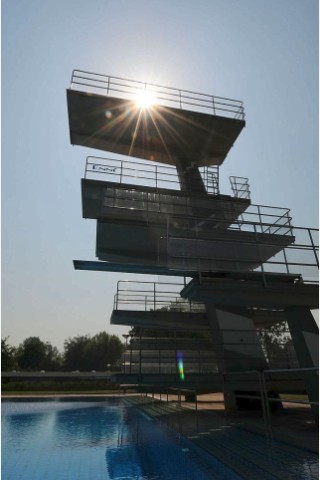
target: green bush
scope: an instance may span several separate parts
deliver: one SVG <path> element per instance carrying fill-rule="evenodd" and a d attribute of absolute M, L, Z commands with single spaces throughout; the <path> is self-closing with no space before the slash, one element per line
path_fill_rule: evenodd
<path fill-rule="evenodd" d="M 14 381 L 2 383 L 2 392 L 41 392 L 46 391 L 50 392 L 53 391 L 57 392 L 61 391 L 65 392 L 84 391 L 97 391 L 118 390 L 120 386 L 107 381 L 88 381 L 84 380 L 74 381 L 52 381 L 40 381 L 36 382 L 28 381 L 24 381 L 14 382 Z"/>

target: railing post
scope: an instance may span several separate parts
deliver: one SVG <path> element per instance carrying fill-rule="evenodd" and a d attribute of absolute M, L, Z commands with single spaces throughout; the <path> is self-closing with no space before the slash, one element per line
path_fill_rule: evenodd
<path fill-rule="evenodd" d="M 261 377 L 261 383 L 264 400 L 265 406 L 266 419 L 268 432 L 271 433 L 271 417 L 269 405 L 267 389 L 266 390 L 265 376 L 264 378 L 265 373 L 263 370 L 259 375 L 259 380 Z"/>
<path fill-rule="evenodd" d="M 159 340 L 158 341 L 158 372 L 160 375 L 161 371 L 161 352 Z"/>
<path fill-rule="evenodd" d="M 166 265 L 168 268 L 169 264 L 169 223 L 170 221 L 168 217 L 167 222 L 167 237 L 166 241 L 167 247 L 166 251 L 167 250 L 166 254 L 167 260 L 167 265 Z"/>
<path fill-rule="evenodd" d="M 226 384 L 225 373 L 223 372 L 221 372 L 222 380 L 223 399 L 224 406 L 224 409 L 225 419 L 227 415 L 227 411 L 226 402 L 227 402 L 226 397 L 226 387 L 225 382 Z"/>
<path fill-rule="evenodd" d="M 262 219 L 261 214 L 260 205 L 257 205 L 258 213 L 259 221 L 260 225 L 261 233 L 263 233 L 262 226 Z"/>
<path fill-rule="evenodd" d="M 142 361 L 142 357 L 141 340 L 141 332 L 140 330 L 139 339 L 139 381 L 141 384 L 141 380 L 142 364 L 141 366 Z"/>
<path fill-rule="evenodd" d="M 253 223 L 255 235 L 256 241 L 257 250 L 260 263 L 261 270 L 262 274 L 262 282 L 264 287 L 266 287 L 266 283 L 265 274 L 263 266 L 263 264 L 261 256 L 259 244 L 257 234 L 256 228 L 256 224 L 254 223 Z"/>
<path fill-rule="evenodd" d="M 316 253 L 316 249 L 314 244 L 311 232 L 309 228 L 307 228 L 310 239 L 312 247 L 315 257 L 318 268 L 319 266 L 319 261 Z"/>
<path fill-rule="evenodd" d="M 122 184 L 123 167 L 123 162 L 121 159 L 120 174 L 120 182 L 118 183 Z"/>
<path fill-rule="evenodd" d="M 289 211 L 288 209 L 287 214 L 289 229 L 292 236 L 293 234 L 293 228 L 291 224 L 292 217 L 289 216 L 290 209 Z"/>
<path fill-rule="evenodd" d="M 197 392 L 198 391 L 194 390 L 195 398 L 195 409 L 196 425 L 196 430 L 197 434 L 199 430 L 198 419 L 198 411 L 197 396 Z"/>
<path fill-rule="evenodd" d="M 289 267 L 286 254 L 285 248 L 283 248 L 283 251 L 286 268 L 287 272 L 288 275 L 290 273 L 289 268 Z"/>
<path fill-rule="evenodd" d="M 68 88 L 72 89 L 73 81 L 74 70 L 72 70 L 71 80 L 70 83 L 70 87 Z"/>
<path fill-rule="evenodd" d="M 154 281 L 153 286 L 153 299 L 154 311 L 156 311 L 156 284 Z"/>
<path fill-rule="evenodd" d="M 86 179 L 87 168 L 88 162 L 88 156 L 86 159 L 85 167 L 84 178 Z"/>
<path fill-rule="evenodd" d="M 216 115 L 215 104 L 214 96 L 212 96 L 212 100 L 213 110 L 213 115 Z"/>
<path fill-rule="evenodd" d="M 129 370 L 130 375 L 132 371 L 132 344 L 130 340 L 130 359 Z"/>

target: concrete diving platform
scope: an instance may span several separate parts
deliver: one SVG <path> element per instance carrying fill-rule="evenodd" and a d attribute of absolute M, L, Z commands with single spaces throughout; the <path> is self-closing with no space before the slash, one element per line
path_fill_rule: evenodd
<path fill-rule="evenodd" d="M 208 230 L 200 233 L 208 238 L 191 238 L 200 232 L 190 231 L 188 220 L 184 222 L 181 218 L 181 225 L 174 228 L 175 235 L 167 237 L 167 231 L 166 226 L 145 224 L 138 224 L 134 222 L 125 224 L 97 221 L 96 254 L 99 260 L 119 263 L 126 263 L 148 265 L 161 265 L 174 270 L 190 270 L 195 272 L 204 270 L 215 271 L 247 271 L 258 267 L 295 240 L 291 235 L 283 235 L 235 230 Z"/>
<path fill-rule="evenodd" d="M 308 284 L 301 281 L 291 282 L 292 276 L 288 276 L 291 281 L 288 281 L 285 274 L 269 276 L 258 272 L 253 273 L 248 277 L 239 275 L 232 278 L 232 274 L 224 278 L 202 277 L 201 280 L 194 278 L 189 283 L 181 292 L 181 296 L 186 299 L 194 301 L 224 306 L 250 307 L 283 309 L 287 309 L 291 307 L 306 307 L 310 309 L 315 309 L 319 308 L 319 286 L 316 284 Z"/>
<path fill-rule="evenodd" d="M 120 92 L 120 88 L 104 88 L 99 85 L 99 93 L 87 92 L 84 83 L 74 82 L 72 88 L 67 90 L 67 97 L 71 145 L 78 145 L 173 165 L 182 162 L 184 166 L 194 163 L 198 166 L 222 164 L 245 125 L 242 102 L 199 94 L 194 95 L 195 100 L 175 103 L 168 100 L 176 96 L 178 100 L 182 90 L 172 89 L 175 93 L 167 96 L 168 101 L 161 101 L 163 94 L 156 96 L 156 100 L 149 108 L 144 108 L 136 101 L 139 88 L 132 92 Z M 197 105 L 207 113 L 192 108 Z"/>
<path fill-rule="evenodd" d="M 130 184 L 120 184 L 83 178 L 81 182 L 82 200 L 82 212 L 83 218 L 92 219 L 98 219 L 107 221 L 116 219 L 123 221 L 134 220 L 145 223 L 150 222 L 164 224 L 172 215 L 179 216 L 191 216 L 202 217 L 201 226 L 205 223 L 207 218 L 210 224 L 216 219 L 216 228 L 226 228 L 241 216 L 250 205 L 250 200 L 245 198 L 232 197 L 228 195 L 188 195 L 184 192 L 177 190 L 162 189 L 145 186 L 134 186 Z"/>
<path fill-rule="evenodd" d="M 164 329 L 182 331 L 208 331 L 210 327 L 207 321 L 205 313 L 183 312 L 161 312 L 117 310 L 113 310 L 110 320 L 110 324 L 115 325 L 125 325 L 133 327 L 138 327 L 150 329 Z"/>
<path fill-rule="evenodd" d="M 73 260 L 74 269 L 77 270 L 93 271 L 106 272 L 111 272 L 132 273 L 139 274 L 160 275 L 169 276 L 188 277 L 192 277 L 199 274 L 192 270 L 171 269 L 167 267 L 158 265 L 151 265 L 133 264 L 113 262 L 101 261 L 79 260 Z M 205 274 L 210 275 L 210 272 L 206 271 Z"/>
<path fill-rule="evenodd" d="M 110 324 L 151 329 L 161 329 L 175 331 L 207 332 L 212 331 L 212 326 L 208 320 L 205 312 L 198 313 L 192 312 L 166 312 L 123 310 L 113 310 L 110 319 Z M 256 328 L 267 328 L 273 325 L 286 321 L 285 315 L 283 311 L 267 310 L 246 310 L 245 315 L 252 319 Z"/>

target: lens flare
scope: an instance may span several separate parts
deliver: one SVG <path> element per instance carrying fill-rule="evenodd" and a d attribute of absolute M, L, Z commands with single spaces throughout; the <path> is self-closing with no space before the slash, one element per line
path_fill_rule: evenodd
<path fill-rule="evenodd" d="M 181 381 L 182 379 L 183 381 L 185 377 L 184 376 L 183 358 L 183 355 L 181 351 L 178 351 L 177 354 L 177 360 L 178 368 Z"/>
<path fill-rule="evenodd" d="M 146 90 L 139 90 L 141 91 L 137 92 L 136 99 L 135 99 L 137 106 L 141 109 L 147 109 L 151 107 L 155 102 L 155 98 L 150 91 Z"/>

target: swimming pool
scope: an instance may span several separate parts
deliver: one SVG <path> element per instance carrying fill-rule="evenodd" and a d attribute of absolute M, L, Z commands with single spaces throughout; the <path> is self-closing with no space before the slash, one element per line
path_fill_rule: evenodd
<path fill-rule="evenodd" d="M 173 433 L 169 435 L 163 430 L 148 416 L 128 404 L 122 398 L 94 399 L 57 399 L 46 400 L 19 400 L 2 402 L 2 480 L 9 480 L 135 480 L 240 480 L 239 476 L 217 460 L 200 453 L 198 449 L 192 449 L 190 443 Z"/>

